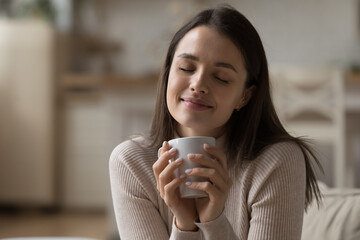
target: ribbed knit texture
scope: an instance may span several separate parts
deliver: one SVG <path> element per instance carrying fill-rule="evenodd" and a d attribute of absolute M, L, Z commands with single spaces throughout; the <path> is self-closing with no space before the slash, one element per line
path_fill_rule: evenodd
<path fill-rule="evenodd" d="M 224 240 L 228 239 L 275 240 L 296 240 L 301 239 L 301 234 L 305 200 L 305 189 L 306 175 L 304 158 L 300 149 L 295 143 L 286 142 L 275 144 L 265 149 L 259 157 L 242 165 L 240 172 L 229 168 L 229 173 L 233 181 L 226 203 L 224 212 L 215 220 L 205 223 L 195 223 L 200 229 L 196 232 L 188 232 L 180 231 L 173 223 L 173 215 L 161 198 L 156 188 L 156 181 L 151 167 L 157 159 L 157 149 L 149 148 L 142 144 L 143 138 L 125 141 L 115 148 L 110 157 L 110 173 L 111 187 L 116 219 L 120 235 L 122 240 L 147 239 L 161 240 L 170 239 L 182 239 L 186 240 L 199 239 L 205 239 Z"/>

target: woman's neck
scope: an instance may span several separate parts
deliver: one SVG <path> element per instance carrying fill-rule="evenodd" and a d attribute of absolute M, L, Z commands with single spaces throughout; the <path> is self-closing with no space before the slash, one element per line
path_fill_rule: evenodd
<path fill-rule="evenodd" d="M 210 130 L 212 131 L 198 129 L 194 130 L 194 129 L 181 126 L 182 127 L 177 127 L 176 132 L 175 134 L 179 137 L 183 137 L 202 136 L 206 136 L 215 137 L 216 139 L 223 135 L 224 135 L 224 130 L 220 128 L 218 129 Z"/>

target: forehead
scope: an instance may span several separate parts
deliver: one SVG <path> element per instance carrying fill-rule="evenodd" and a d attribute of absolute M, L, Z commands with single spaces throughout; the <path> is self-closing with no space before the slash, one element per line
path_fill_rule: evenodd
<path fill-rule="evenodd" d="M 207 26 L 199 26 L 189 31 L 180 41 L 177 48 L 175 53 L 175 57 L 182 53 L 186 53 L 191 54 L 200 58 L 200 60 L 218 61 L 221 60 L 226 61 L 224 60 L 230 61 L 234 64 L 239 65 L 237 64 L 243 65 L 243 57 L 241 52 L 231 39 L 212 28 Z"/>

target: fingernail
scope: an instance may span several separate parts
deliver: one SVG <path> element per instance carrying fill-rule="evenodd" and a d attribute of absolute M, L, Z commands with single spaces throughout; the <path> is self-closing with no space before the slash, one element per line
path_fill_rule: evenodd
<path fill-rule="evenodd" d="M 162 145 L 162 147 L 164 147 L 166 143 L 166 141 L 164 141 Z"/>
<path fill-rule="evenodd" d="M 175 160 L 175 163 L 179 164 L 180 163 L 184 160 L 181 158 L 179 158 Z"/>
<path fill-rule="evenodd" d="M 192 171 L 192 169 L 186 169 L 185 172 L 186 174 L 190 174 Z"/>
<path fill-rule="evenodd" d="M 173 149 L 169 149 L 171 150 L 168 152 L 173 153 L 177 150 L 175 148 L 171 148 Z"/>
<path fill-rule="evenodd" d="M 188 157 L 188 159 L 194 159 L 195 158 L 195 154 L 191 154 L 191 153 L 187 155 Z"/>
<path fill-rule="evenodd" d="M 205 143 L 204 146 L 205 149 L 209 149 L 210 147 L 210 145 Z"/>
<path fill-rule="evenodd" d="M 182 174 L 178 177 L 181 179 L 187 178 L 186 177 L 186 175 L 184 174 Z"/>
<path fill-rule="evenodd" d="M 193 183 L 189 181 L 185 182 L 186 187 L 187 186 L 189 186 Z"/>

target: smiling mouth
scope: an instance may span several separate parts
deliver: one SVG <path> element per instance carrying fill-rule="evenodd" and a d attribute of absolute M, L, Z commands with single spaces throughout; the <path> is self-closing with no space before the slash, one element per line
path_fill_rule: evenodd
<path fill-rule="evenodd" d="M 193 110 L 205 110 L 213 108 L 214 107 L 201 100 L 195 99 L 186 99 L 180 98 L 181 101 L 184 102 L 187 107 Z"/>

